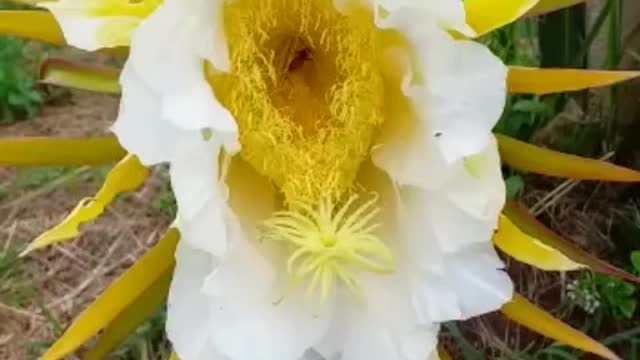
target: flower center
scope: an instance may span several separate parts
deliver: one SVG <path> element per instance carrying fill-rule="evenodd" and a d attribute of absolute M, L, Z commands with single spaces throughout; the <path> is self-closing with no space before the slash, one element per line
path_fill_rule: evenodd
<path fill-rule="evenodd" d="M 240 130 L 241 154 L 257 171 L 271 179 L 283 193 L 288 205 L 295 203 L 317 204 L 325 198 L 340 199 L 351 187 L 362 161 L 368 157 L 373 137 L 378 126 L 382 123 L 383 89 L 381 76 L 376 64 L 377 52 L 372 15 L 363 10 L 358 14 L 344 16 L 336 10 L 331 0 L 236 0 L 226 3 L 224 11 L 225 31 L 228 40 L 232 69 L 230 74 L 222 74 L 209 70 L 208 77 L 218 97 L 236 118 Z"/>
<path fill-rule="evenodd" d="M 228 42 L 232 71 L 228 74 L 222 74 L 207 66 L 207 76 L 218 98 L 234 116 L 239 126 L 242 157 L 257 171 L 271 180 L 283 194 L 287 210 L 278 212 L 264 224 L 263 233 L 267 239 L 286 244 L 291 251 L 287 266 L 293 286 L 308 280 L 307 294 L 319 292 L 325 300 L 336 279 L 355 292 L 359 292 L 354 270 L 387 273 L 393 270 L 393 259 L 389 250 L 373 233 L 377 226 L 373 221 L 379 211 L 375 206 L 375 199 L 357 207 L 353 184 L 362 162 L 369 157 L 370 148 L 377 129 L 383 122 L 383 79 L 378 67 L 377 35 L 371 12 L 356 9 L 347 16 L 336 11 L 332 0 L 236 0 L 226 2 L 224 10 L 225 34 Z"/>

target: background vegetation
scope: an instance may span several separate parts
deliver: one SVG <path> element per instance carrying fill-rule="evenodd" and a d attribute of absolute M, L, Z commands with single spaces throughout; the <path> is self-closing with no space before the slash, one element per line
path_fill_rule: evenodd
<path fill-rule="evenodd" d="M 40 168 L 36 169 L 0 169 L 0 341 L 0 357 L 14 360 L 35 359 L 65 327 L 73 317 L 121 271 L 149 246 L 150 242 L 175 215 L 175 204 L 164 167 L 155 169 L 152 181 L 139 193 L 122 197 L 108 214 L 78 242 L 42 252 L 29 259 L 18 259 L 18 254 L 33 236 L 55 223 L 79 199 L 94 192 L 109 168 L 88 169 Z M 496 131 L 520 139 L 572 153 L 608 159 L 635 168 L 640 168 L 640 94 L 637 83 L 604 90 L 547 96 L 512 96 Z M 537 19 L 522 20 L 481 40 L 508 64 L 549 67 L 640 68 L 640 22 L 624 22 L 626 9 L 634 0 L 606 0 L 600 6 L 579 6 Z M 509 197 L 519 199 L 552 228 L 608 261 L 640 275 L 640 189 L 634 186 L 567 181 L 543 178 L 504 168 Z M 9 37 L 0 37 L 0 136 L 25 135 L 55 135 L 78 136 L 105 132 L 116 111 L 117 98 L 74 92 L 60 93 L 34 88 L 38 63 L 50 53 L 63 51 Z M 562 319 L 614 348 L 626 359 L 640 359 L 640 312 L 637 308 L 640 291 L 637 285 L 592 273 L 546 274 L 518 264 L 510 264 L 509 271 L 519 291 L 534 299 Z M 447 324 L 442 338 L 455 358 L 467 360 L 502 359 L 566 360 L 588 358 L 582 354 L 546 340 L 507 322 L 497 314 L 461 323 Z M 113 355 L 114 359 L 164 359 L 170 350 L 163 336 L 164 309 L 159 309 L 157 314 L 147 322 Z M 64 49 L 63 55 L 98 62 L 104 60 Z M 0 8 L 9 6 L 0 1 Z"/>

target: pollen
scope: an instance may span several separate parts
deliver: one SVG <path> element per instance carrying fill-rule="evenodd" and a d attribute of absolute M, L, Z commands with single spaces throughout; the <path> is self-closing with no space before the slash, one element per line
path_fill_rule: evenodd
<path fill-rule="evenodd" d="M 376 62 L 378 53 L 372 16 L 366 11 L 345 16 L 336 10 L 332 0 L 237 0 L 225 2 L 224 21 L 231 65 L 230 73 L 217 72 L 212 66 L 207 66 L 207 76 L 217 97 L 234 116 L 239 126 L 242 149 L 240 155 L 260 173 L 270 179 L 283 194 L 286 204 L 291 207 L 295 204 L 320 204 L 325 198 L 338 199 L 348 197 L 361 163 L 368 157 L 374 136 L 383 120 L 383 81 Z"/>
<path fill-rule="evenodd" d="M 265 222 L 265 238 L 275 241 L 284 242 L 293 248 L 287 263 L 287 269 L 291 277 L 292 286 L 307 282 L 306 292 L 308 296 L 319 293 L 322 300 L 326 300 L 336 281 L 341 283 L 354 294 L 359 296 L 363 293 L 355 274 L 358 270 L 380 274 L 387 274 L 394 271 L 394 259 L 389 249 L 374 233 L 380 225 L 374 221 L 381 210 L 376 207 L 377 197 L 358 205 L 358 195 L 353 195 L 342 206 L 337 206 L 330 200 L 322 200 L 316 208 L 300 203 L 292 211 L 281 211 Z"/>

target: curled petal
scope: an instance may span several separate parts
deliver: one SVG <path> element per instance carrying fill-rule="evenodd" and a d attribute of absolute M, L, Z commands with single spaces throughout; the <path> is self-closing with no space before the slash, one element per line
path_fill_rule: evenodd
<path fill-rule="evenodd" d="M 53 2 L 44 2 L 40 4 L 51 11 L 62 29 L 66 42 L 70 45 L 89 51 L 93 51 L 103 48 L 129 46 L 132 33 L 144 19 L 152 13 L 161 1 L 155 0 L 146 0 L 134 2 L 111 0 L 61 0 Z"/>

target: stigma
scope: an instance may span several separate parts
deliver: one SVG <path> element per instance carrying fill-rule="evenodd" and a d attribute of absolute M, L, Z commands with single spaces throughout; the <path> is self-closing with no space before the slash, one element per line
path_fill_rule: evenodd
<path fill-rule="evenodd" d="M 264 236 L 269 240 L 286 243 L 291 246 L 291 253 L 287 262 L 287 270 L 291 277 L 291 285 L 296 287 L 306 282 L 306 296 L 320 295 L 322 302 L 326 301 L 336 282 L 343 284 L 350 292 L 359 297 L 363 294 L 357 278 L 357 272 L 370 272 L 378 274 L 391 274 L 395 268 L 394 259 L 390 250 L 375 234 L 380 225 L 376 220 L 381 210 L 376 206 L 377 197 L 357 204 L 360 200 L 357 195 L 353 195 L 345 202 L 339 206 L 328 197 L 314 207 L 303 203 L 296 204 L 291 210 L 276 212 L 273 217 L 264 223 Z"/>

